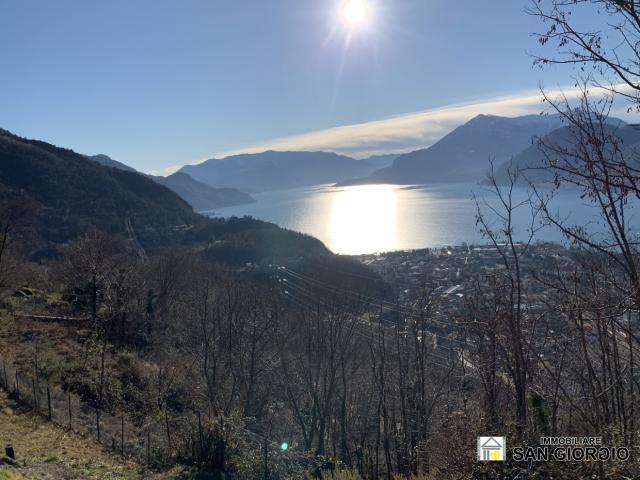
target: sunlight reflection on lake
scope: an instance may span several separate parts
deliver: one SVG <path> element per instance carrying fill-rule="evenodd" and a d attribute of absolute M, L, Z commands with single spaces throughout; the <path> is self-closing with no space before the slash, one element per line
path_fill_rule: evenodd
<path fill-rule="evenodd" d="M 356 254 L 364 251 L 369 252 L 376 252 L 394 250 L 398 248 L 397 231 L 397 197 L 395 188 L 389 185 L 373 185 L 369 186 L 346 187 L 337 190 L 332 197 L 332 203 L 328 243 L 338 252 L 349 254 Z"/>
<path fill-rule="evenodd" d="M 493 198 L 486 188 L 475 184 L 447 184 L 434 186 L 412 186 L 382 185 L 343 187 L 324 185 L 261 193 L 253 195 L 257 203 L 221 209 L 214 215 L 229 217 L 248 215 L 278 224 L 283 227 L 313 235 L 321 240 L 334 252 L 344 254 L 360 254 L 396 250 L 440 247 L 465 243 L 486 244 L 476 225 L 476 209 L 471 192 Z M 573 224 L 586 225 L 593 220 L 594 209 L 586 205 L 574 191 L 559 196 L 555 201 Z M 528 207 L 517 214 L 515 230 L 517 236 L 523 236 L 528 223 Z M 536 237 L 541 240 L 562 241 L 562 237 L 555 229 L 547 228 Z M 514 204 L 526 198 L 526 190 L 514 189 Z"/>

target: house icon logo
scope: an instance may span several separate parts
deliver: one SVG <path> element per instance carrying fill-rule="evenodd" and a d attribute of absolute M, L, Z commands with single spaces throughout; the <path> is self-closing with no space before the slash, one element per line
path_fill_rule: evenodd
<path fill-rule="evenodd" d="M 506 458 L 506 439 L 502 436 L 482 436 L 478 437 L 477 448 L 477 457 L 479 461 L 504 461 Z"/>

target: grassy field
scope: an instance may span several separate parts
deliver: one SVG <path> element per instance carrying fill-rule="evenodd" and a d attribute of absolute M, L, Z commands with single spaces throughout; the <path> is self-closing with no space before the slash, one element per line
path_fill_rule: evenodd
<path fill-rule="evenodd" d="M 141 479 L 164 480 L 189 478 L 184 472 L 174 471 L 163 473 L 149 471 L 134 461 L 117 455 L 91 440 L 47 422 L 43 417 L 34 414 L 8 397 L 5 391 L 0 391 L 0 459 L 4 453 L 5 444 L 12 444 L 15 451 L 18 467 L 4 465 L 0 460 L 0 480 L 19 480 L 30 479 L 58 480 L 95 479 L 134 480 Z"/>

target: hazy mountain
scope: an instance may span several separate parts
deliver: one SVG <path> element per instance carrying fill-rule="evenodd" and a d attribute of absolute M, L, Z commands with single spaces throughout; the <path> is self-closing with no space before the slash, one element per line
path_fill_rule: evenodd
<path fill-rule="evenodd" d="M 362 162 L 366 165 L 366 168 L 370 170 L 367 174 L 368 176 L 375 171 L 389 166 L 401 155 L 399 154 L 387 154 L 383 155 L 373 155 L 367 158 L 360 160 Z"/>
<path fill-rule="evenodd" d="M 234 188 L 214 188 L 202 182 L 197 181 L 187 174 L 182 172 L 177 172 L 166 177 L 156 176 L 151 177 L 155 181 L 169 188 L 178 194 L 192 206 L 195 211 L 207 211 L 229 206 L 251 203 L 256 201 L 248 194 L 240 191 Z"/>
<path fill-rule="evenodd" d="M 183 167 L 181 171 L 204 183 L 216 187 L 232 187 L 252 193 L 256 192 L 336 182 L 349 178 L 368 175 L 372 168 L 371 164 L 383 160 L 359 161 L 349 157 L 328 152 L 284 152 L 268 151 L 257 154 L 244 154 L 218 159 L 210 159 L 198 165 L 188 165 Z"/>
<path fill-rule="evenodd" d="M 71 240 L 91 227 L 128 239 L 151 251 L 163 247 L 200 246 L 211 260 L 234 263 L 304 258 L 330 253 L 320 241 L 311 237 L 282 229 L 273 224 L 248 218 L 212 219 L 196 214 L 188 204 L 174 192 L 142 174 L 121 169 L 103 166 L 81 154 L 43 142 L 19 137 L 0 129 L 0 208 L 21 202 L 33 205 L 35 212 L 31 222 L 38 237 L 27 247 L 31 255 L 45 254 L 51 248 Z"/>
<path fill-rule="evenodd" d="M 250 195 L 233 188 L 214 188 L 206 184 L 197 181 L 185 173 L 178 172 L 174 174 L 166 177 L 148 175 L 156 182 L 172 190 L 188 203 L 196 211 L 201 212 L 229 206 L 251 203 L 255 201 Z M 113 159 L 106 155 L 102 154 L 88 157 L 102 165 L 132 172 L 137 172 L 135 169 Z"/>
<path fill-rule="evenodd" d="M 398 156 L 392 165 L 375 172 L 368 178 L 354 180 L 342 184 L 375 183 L 386 183 L 409 184 L 466 181 L 476 180 L 481 177 L 487 169 L 490 157 L 497 164 L 502 163 L 531 144 L 534 137 L 546 134 L 561 125 L 560 117 L 556 116 L 531 115 L 513 118 L 490 115 L 479 115 L 452 131 L 430 147 Z"/>
<path fill-rule="evenodd" d="M 92 160 L 97 162 L 105 166 L 116 168 L 127 171 L 134 172 L 138 172 L 135 169 L 123 163 L 117 161 L 104 154 L 97 154 L 99 155 L 87 156 Z"/>
<path fill-rule="evenodd" d="M 509 181 L 508 169 L 523 171 L 522 182 L 544 183 L 553 180 L 553 172 L 539 168 L 545 164 L 545 155 L 538 141 L 496 168 L 496 178 L 498 183 L 505 184 Z M 626 125 L 622 120 L 609 118 L 608 134 L 617 137 L 621 140 L 621 148 L 626 159 L 638 164 L 640 163 L 640 127 L 636 126 Z M 572 127 L 564 126 L 553 131 L 544 137 L 543 143 L 570 152 L 575 149 L 575 135 Z M 555 154 L 550 153 L 552 159 Z"/>

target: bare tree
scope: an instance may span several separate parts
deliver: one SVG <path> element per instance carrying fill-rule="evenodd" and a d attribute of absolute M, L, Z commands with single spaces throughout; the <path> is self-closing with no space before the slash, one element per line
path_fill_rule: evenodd
<path fill-rule="evenodd" d="M 505 361 L 514 386 L 516 402 L 516 415 L 519 434 L 523 435 L 527 432 L 528 421 L 527 410 L 528 406 L 527 397 L 533 373 L 531 367 L 531 345 L 527 336 L 535 337 L 536 321 L 528 314 L 525 297 L 524 273 L 521 266 L 521 259 L 528 253 L 537 232 L 541 228 L 539 211 L 532 199 L 532 192 L 520 201 L 516 199 L 514 191 L 519 180 L 520 172 L 511 165 L 508 169 L 508 184 L 504 186 L 499 185 L 491 161 L 491 169 L 487 176 L 488 181 L 495 199 L 495 203 L 475 197 L 477 212 L 476 218 L 481 230 L 496 250 L 501 260 L 503 271 L 494 277 L 493 285 L 497 319 L 504 325 L 507 339 L 504 345 L 505 351 Z M 521 210 L 525 211 L 529 219 L 524 231 L 517 231 L 515 220 L 521 214 Z"/>
<path fill-rule="evenodd" d="M 553 190 L 534 187 L 538 203 L 546 220 L 560 230 L 577 250 L 574 268 L 563 274 L 559 271 L 547 279 L 538 279 L 559 295 L 552 310 L 568 323 L 562 324 L 564 343 L 562 349 L 570 357 L 552 372 L 548 362 L 540 361 L 554 382 L 554 424 L 557 416 L 559 395 L 569 402 L 571 411 L 576 413 L 595 430 L 602 431 L 612 427 L 628 442 L 633 442 L 635 423 L 635 399 L 636 395 L 634 355 L 638 340 L 637 314 L 640 303 L 638 252 L 638 235 L 633 225 L 634 210 L 640 195 L 640 152 L 626 143 L 628 129 L 609 117 L 615 102 L 620 98 L 626 101 L 629 111 L 638 110 L 640 102 L 640 5 L 635 0 L 542 0 L 530 2 L 529 13 L 540 18 L 547 28 L 537 35 L 540 43 L 554 48 L 553 53 L 535 56 L 538 64 L 569 64 L 579 67 L 579 101 L 576 109 L 573 100 L 563 96 L 557 100 L 543 93 L 544 99 L 565 123 L 564 135 L 539 139 L 539 144 L 544 160 L 541 169 L 548 171 Z M 555 211 L 553 198 L 558 190 L 569 187 L 578 190 L 582 199 L 594 207 L 595 221 L 576 223 Z M 592 95 L 592 86 L 604 88 L 609 94 Z M 576 392 L 582 392 L 581 401 L 576 401 Z M 583 21 L 589 17 L 588 27 Z"/>
<path fill-rule="evenodd" d="M 635 148 L 625 145 L 619 126 L 610 123 L 608 118 L 613 97 L 602 98 L 598 101 L 591 100 L 585 88 L 580 98 L 580 108 L 572 108 L 566 98 L 559 102 L 548 100 L 553 107 L 567 122 L 567 139 L 561 143 L 547 137 L 540 140 L 539 144 L 544 157 L 544 167 L 553 175 L 553 182 L 556 190 L 567 186 L 578 187 L 582 197 L 596 208 L 598 225 L 576 225 L 553 210 L 551 199 L 553 195 L 536 189 L 537 198 L 546 218 L 572 242 L 608 256 L 623 272 L 628 284 L 619 288 L 626 290 L 637 305 L 640 300 L 640 272 L 638 268 L 637 248 L 638 242 L 637 234 L 633 226 L 634 202 L 640 199 L 640 157 Z M 598 233 L 592 230 L 599 226 Z"/>
<path fill-rule="evenodd" d="M 578 66 L 581 72 L 592 78 L 594 84 L 626 97 L 636 108 L 640 104 L 640 50 L 638 46 L 640 39 L 640 5 L 637 0 L 531 0 L 527 12 L 541 19 L 547 30 L 535 34 L 542 45 L 549 45 L 555 50 L 548 54 L 534 54 L 536 64 L 540 65 L 553 64 L 568 64 Z"/>
<path fill-rule="evenodd" d="M 0 291 L 13 287 L 19 270 L 19 266 L 16 257 L 17 253 L 16 248 L 21 235 L 29 225 L 29 220 L 34 210 L 31 204 L 27 202 L 13 202 L 0 205 Z"/>

